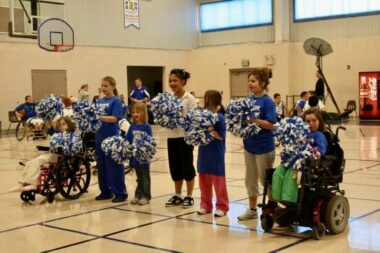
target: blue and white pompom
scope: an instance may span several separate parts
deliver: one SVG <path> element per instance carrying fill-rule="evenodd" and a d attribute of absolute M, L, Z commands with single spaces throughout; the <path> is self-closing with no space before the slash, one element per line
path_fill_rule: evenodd
<path fill-rule="evenodd" d="M 61 133 L 56 133 L 52 136 L 49 144 L 50 146 L 50 151 L 53 153 L 60 153 L 67 156 L 74 156 L 79 155 L 82 153 L 83 147 L 82 139 L 77 135 L 73 133 L 65 133 L 59 132 Z"/>
<path fill-rule="evenodd" d="M 184 111 L 184 109 L 179 99 L 175 96 L 169 93 L 161 93 L 151 100 L 150 105 L 152 113 L 154 117 L 154 123 L 166 128 L 173 129 L 178 127 L 182 124 L 180 119 Z"/>
<path fill-rule="evenodd" d="M 184 119 L 183 128 L 184 126 L 185 135 L 184 139 L 187 144 L 192 145 L 206 145 L 210 143 L 214 139 L 212 135 L 213 128 L 216 123 L 217 119 L 217 115 L 209 110 L 205 109 L 199 109 L 197 108 L 190 111 L 185 115 Z"/>
<path fill-rule="evenodd" d="M 36 106 L 36 110 L 37 116 L 43 119 L 44 120 L 52 120 L 58 115 L 63 115 L 64 104 L 62 102 L 61 98 L 55 95 L 51 94 L 51 95 L 43 97 L 40 101 Z"/>
<path fill-rule="evenodd" d="M 77 103 L 73 107 L 74 116 L 73 117 L 76 124 L 81 131 L 86 132 L 96 132 L 102 125 L 102 123 L 99 118 L 99 115 L 104 115 L 104 110 L 101 110 L 98 104 L 96 103 L 91 103 L 87 100 L 84 100 Z"/>
<path fill-rule="evenodd" d="M 132 157 L 132 150 L 131 146 L 129 142 L 123 138 L 119 136 L 114 136 L 106 138 L 103 142 L 102 141 L 101 147 L 105 154 L 111 156 L 112 159 L 116 162 L 120 164 L 123 164 L 124 162 Z"/>
<path fill-rule="evenodd" d="M 247 98 L 243 98 L 235 99 L 230 102 L 227 107 L 225 116 L 227 129 L 229 131 L 234 135 L 240 137 L 245 138 L 243 139 L 249 138 L 259 133 L 261 129 L 257 124 L 253 123 L 249 123 L 248 121 L 259 117 L 260 113 L 260 106 L 256 105 L 256 101 L 248 96 Z"/>
<path fill-rule="evenodd" d="M 312 144 L 312 140 L 308 137 L 310 132 L 307 124 L 299 117 L 294 117 L 292 118 L 286 118 L 275 124 L 273 131 L 275 136 L 280 143 L 282 145 L 283 149 L 280 155 L 282 164 L 287 167 L 292 167 L 296 164 L 300 165 L 302 170 L 305 163 L 305 159 L 312 156 L 313 152 Z"/>
<path fill-rule="evenodd" d="M 146 133 L 147 132 L 139 131 L 134 131 L 133 134 L 133 140 L 132 144 L 133 152 L 133 157 L 140 163 L 149 163 L 153 157 L 156 153 L 156 142 L 154 138 Z"/>

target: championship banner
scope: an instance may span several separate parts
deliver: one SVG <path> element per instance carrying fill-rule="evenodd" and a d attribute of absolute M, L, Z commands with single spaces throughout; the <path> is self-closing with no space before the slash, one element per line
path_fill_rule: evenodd
<path fill-rule="evenodd" d="M 130 27 L 128 26 L 132 25 L 139 29 L 140 28 L 139 13 L 139 0 L 124 0 L 124 8 L 125 24 L 125 28 Z"/>

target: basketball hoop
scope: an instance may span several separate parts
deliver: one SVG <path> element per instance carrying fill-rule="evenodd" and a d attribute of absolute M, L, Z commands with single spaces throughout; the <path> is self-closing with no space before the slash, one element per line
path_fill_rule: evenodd
<path fill-rule="evenodd" d="M 55 45 L 53 46 L 54 48 L 54 52 L 65 52 L 73 49 L 74 47 L 74 45 Z"/>

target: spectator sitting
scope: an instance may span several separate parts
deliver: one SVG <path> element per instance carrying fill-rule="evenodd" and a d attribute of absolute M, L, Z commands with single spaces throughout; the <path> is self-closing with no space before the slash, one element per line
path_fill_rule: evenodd
<path fill-rule="evenodd" d="M 21 118 L 22 121 L 25 121 L 25 123 L 33 125 L 34 130 L 36 135 L 42 135 L 43 123 L 44 123 L 42 119 L 38 118 L 35 109 L 36 104 L 34 102 L 32 96 L 28 95 L 26 96 L 25 97 L 25 103 L 24 103 L 20 105 L 15 108 L 16 115 Z"/>

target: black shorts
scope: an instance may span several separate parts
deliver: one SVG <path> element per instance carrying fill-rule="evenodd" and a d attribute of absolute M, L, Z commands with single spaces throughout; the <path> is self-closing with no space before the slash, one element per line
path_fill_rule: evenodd
<path fill-rule="evenodd" d="M 194 147 L 186 144 L 183 137 L 181 138 L 168 138 L 167 143 L 168 149 L 169 165 L 171 176 L 173 181 L 177 181 L 182 180 L 190 181 L 196 176 L 195 169 L 193 163 L 193 151 Z"/>

